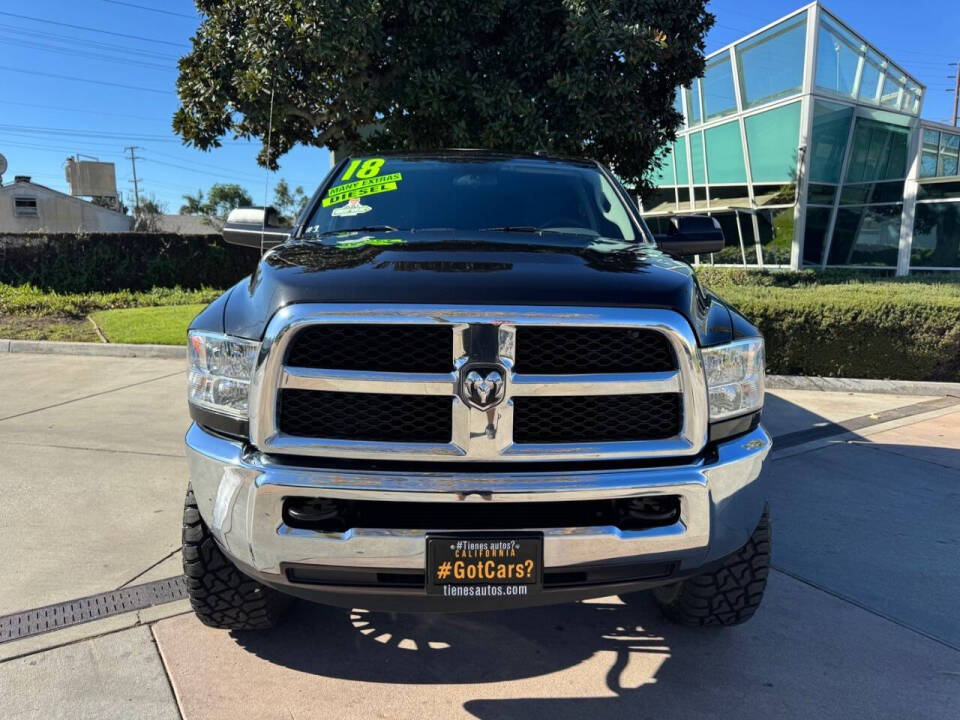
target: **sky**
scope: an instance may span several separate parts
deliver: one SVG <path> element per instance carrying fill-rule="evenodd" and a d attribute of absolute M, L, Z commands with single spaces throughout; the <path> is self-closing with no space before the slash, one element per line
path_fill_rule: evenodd
<path fill-rule="evenodd" d="M 157 199 L 168 213 L 178 213 L 184 195 L 218 182 L 237 182 L 245 187 L 257 203 L 272 200 L 273 185 L 280 178 L 311 193 L 329 168 L 329 153 L 324 149 L 299 147 L 279 159 L 280 171 L 269 173 L 255 163 L 259 143 L 225 138 L 221 148 L 206 152 L 185 146 L 171 128 L 171 118 L 178 105 L 175 87 L 178 57 L 186 53 L 200 19 L 191 0 L 35 0 L 29 3 L 0 2 L 0 151 L 10 163 L 3 182 L 12 182 L 14 175 L 30 175 L 36 182 L 68 193 L 63 169 L 66 158 L 78 154 L 117 164 L 117 185 L 129 207 L 133 205 L 132 170 L 126 146 L 138 146 L 136 166 L 141 195 Z M 913 0 L 908 6 L 899 0 L 833 0 L 825 6 L 927 87 L 922 117 L 948 123 L 952 114 L 953 62 L 960 60 L 960 13 L 954 0 Z M 742 0 L 715 0 L 707 6 L 718 18 L 706 41 L 708 54 L 803 5 L 801 0 L 767 0 L 745 4 Z"/>

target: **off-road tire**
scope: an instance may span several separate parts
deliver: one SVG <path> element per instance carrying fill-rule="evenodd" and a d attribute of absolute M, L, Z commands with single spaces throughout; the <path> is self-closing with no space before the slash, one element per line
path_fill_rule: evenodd
<path fill-rule="evenodd" d="M 670 621 L 687 626 L 733 626 L 750 620 L 762 601 L 770 565 L 771 551 L 771 525 L 766 507 L 759 523 L 746 544 L 723 560 L 722 564 L 708 572 L 693 576 L 674 584 L 655 589 L 653 592 L 662 612 Z"/>
<path fill-rule="evenodd" d="M 222 552 L 202 519 L 197 506 L 192 487 L 188 487 L 185 500 L 182 535 L 183 568 L 189 597 L 194 612 L 205 625 L 216 628 L 235 630 L 269 629 L 279 622 L 290 601 L 289 597 L 272 589 L 243 574 Z"/>

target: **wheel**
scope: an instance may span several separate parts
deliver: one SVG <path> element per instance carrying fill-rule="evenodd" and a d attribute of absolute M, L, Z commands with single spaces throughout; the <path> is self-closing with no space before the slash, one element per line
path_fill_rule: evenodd
<path fill-rule="evenodd" d="M 656 588 L 653 592 L 662 612 L 670 621 L 687 626 L 733 626 L 750 620 L 762 601 L 770 565 L 771 549 L 771 525 L 766 507 L 759 523 L 746 545 L 724 559 L 720 565 L 712 570 L 664 587 Z"/>
<path fill-rule="evenodd" d="M 216 628 L 236 630 L 269 629 L 279 622 L 290 601 L 289 597 L 245 575 L 224 555 L 201 518 L 192 489 L 188 486 L 185 502 L 182 535 L 183 568 L 189 597 L 194 612 L 205 625 Z"/>

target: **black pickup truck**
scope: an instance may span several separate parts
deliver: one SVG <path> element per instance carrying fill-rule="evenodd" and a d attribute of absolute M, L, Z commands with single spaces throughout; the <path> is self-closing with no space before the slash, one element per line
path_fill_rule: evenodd
<path fill-rule="evenodd" d="M 764 345 L 757 328 L 702 286 L 684 257 L 721 249 L 723 234 L 711 218 L 676 218 L 669 235 L 654 237 L 616 176 L 594 161 L 467 151 L 346 157 L 333 168 L 293 227 L 278 227 L 268 209 L 236 210 L 223 232 L 226 240 L 268 249 L 251 276 L 224 293 L 194 320 L 189 331 L 189 407 L 194 422 L 185 436 L 191 474 L 183 525 L 183 565 L 193 607 L 203 623 L 222 628 L 266 628 L 279 620 L 291 596 L 342 606 L 415 612 L 504 609 L 652 590 L 665 615 L 691 625 L 733 625 L 749 619 L 761 602 L 769 565 L 770 527 L 759 473 L 771 441 L 759 423 L 764 393 Z"/>

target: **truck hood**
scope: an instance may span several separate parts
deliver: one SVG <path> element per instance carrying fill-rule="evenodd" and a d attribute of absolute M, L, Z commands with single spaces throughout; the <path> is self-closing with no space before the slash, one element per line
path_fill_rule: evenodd
<path fill-rule="evenodd" d="M 287 242 L 264 255 L 254 275 L 235 286 L 223 306 L 223 330 L 230 334 L 259 340 L 275 311 L 295 303 L 423 304 L 446 305 L 611 306 L 673 309 L 687 318 L 703 346 L 730 341 L 733 331 L 729 310 L 717 298 L 703 291 L 691 266 L 673 259 L 650 246 L 576 235 L 446 231 L 343 234 L 318 240 Z"/>

